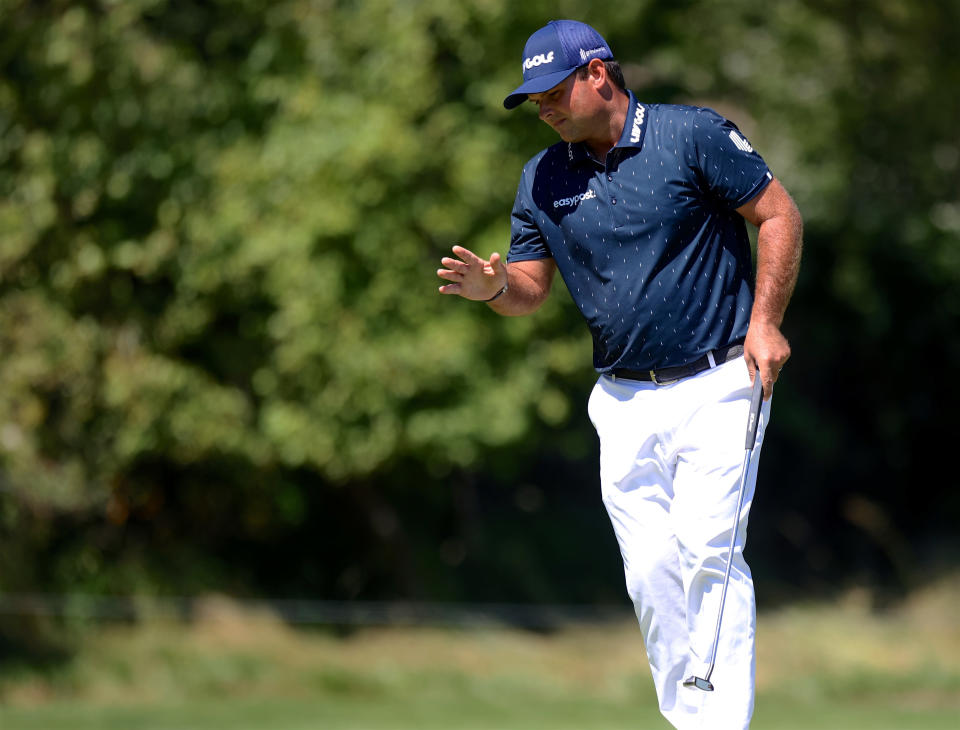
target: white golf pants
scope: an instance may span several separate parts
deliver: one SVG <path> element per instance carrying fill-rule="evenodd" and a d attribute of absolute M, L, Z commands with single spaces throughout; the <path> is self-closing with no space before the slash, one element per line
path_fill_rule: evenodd
<path fill-rule="evenodd" d="M 589 413 L 600 439 L 600 469 L 602 496 L 622 553 L 627 591 L 639 620 L 662 714 L 678 729 L 742 730 L 749 727 L 754 700 L 756 608 L 751 574 L 743 555 L 748 517 L 753 496 L 759 452 L 769 415 L 770 402 L 764 402 L 737 523 L 735 547 L 713 675 L 714 692 L 684 687 L 681 682 L 692 674 L 703 678 L 709 664 L 744 457 L 751 384 L 746 362 L 740 357 L 669 386 L 601 376 L 590 396 Z"/>

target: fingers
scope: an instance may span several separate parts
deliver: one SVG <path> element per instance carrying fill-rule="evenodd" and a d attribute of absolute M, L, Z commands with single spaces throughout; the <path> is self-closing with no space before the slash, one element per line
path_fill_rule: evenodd
<path fill-rule="evenodd" d="M 470 272 L 472 262 L 478 258 L 468 250 L 455 244 L 452 249 L 459 259 L 446 256 L 441 259 L 441 263 L 445 268 L 437 269 L 437 276 L 452 283 L 439 286 L 438 291 L 443 294 L 462 294 L 462 284 L 464 277 Z"/>
<path fill-rule="evenodd" d="M 463 278 L 463 274 L 459 271 L 447 269 L 438 269 L 437 272 L 438 277 L 458 284 Z"/>
<path fill-rule="evenodd" d="M 454 295 L 461 293 L 461 288 L 460 284 L 454 283 L 440 286 L 438 290 L 441 294 Z"/>
<path fill-rule="evenodd" d="M 761 370 L 761 378 L 763 386 L 764 400 L 768 400 L 772 397 L 773 387 L 777 377 L 768 374 Z"/>
<path fill-rule="evenodd" d="M 497 272 L 504 269 L 500 255 L 495 253 L 488 262 L 462 246 L 454 245 L 451 250 L 456 257 L 446 256 L 441 259 L 442 268 L 437 270 L 438 277 L 451 283 L 438 287 L 441 294 L 456 294 L 471 300 L 487 300 L 494 292 L 490 290 L 497 278 Z"/>
<path fill-rule="evenodd" d="M 772 395 L 774 385 L 778 379 L 784 361 L 776 360 L 765 360 L 763 365 L 759 367 L 761 380 L 763 384 L 764 400 L 769 400 Z M 750 375 L 751 385 L 756 377 L 757 367 L 757 360 L 751 356 L 747 356 L 746 359 Z"/>
<path fill-rule="evenodd" d="M 441 264 L 448 268 L 438 270 L 438 276 L 444 271 L 462 276 L 467 274 L 470 268 L 467 264 L 459 260 L 447 257 L 441 258 Z"/>
<path fill-rule="evenodd" d="M 454 245 L 451 250 L 460 258 L 444 257 L 440 261 L 447 269 L 438 270 L 438 275 L 444 278 L 451 278 L 448 276 L 444 276 L 443 272 L 465 276 L 474 271 L 478 271 L 482 272 L 487 262 L 482 259 L 470 251 L 458 245 Z M 498 254 L 493 255 L 499 258 Z"/>
<path fill-rule="evenodd" d="M 468 265 L 482 265 L 486 262 L 471 251 L 459 245 L 454 245 L 452 248 L 453 253 L 459 257 Z"/>
<path fill-rule="evenodd" d="M 779 377 L 781 369 L 789 358 L 791 353 L 789 343 L 780 331 L 778 326 L 762 322 L 751 322 L 744 345 L 744 356 L 751 374 L 751 383 L 754 377 L 758 367 L 764 388 L 764 400 L 769 400 L 772 395 L 773 387 Z"/>

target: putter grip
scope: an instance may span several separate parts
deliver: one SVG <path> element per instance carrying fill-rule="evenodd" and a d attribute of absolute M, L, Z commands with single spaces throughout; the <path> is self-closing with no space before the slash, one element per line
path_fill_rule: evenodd
<path fill-rule="evenodd" d="M 763 393 L 763 389 L 759 369 L 756 369 L 755 373 L 751 398 L 745 446 L 745 449 L 752 450 L 755 445 L 758 427 L 759 417 Z"/>

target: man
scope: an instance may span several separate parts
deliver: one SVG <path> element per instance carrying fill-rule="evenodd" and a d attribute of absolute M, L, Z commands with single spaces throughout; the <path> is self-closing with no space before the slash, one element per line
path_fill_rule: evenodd
<path fill-rule="evenodd" d="M 802 220 L 789 195 L 735 126 L 709 109 L 639 103 L 625 85 L 607 42 L 590 25 L 564 20 L 549 23 L 530 36 L 523 53 L 523 84 L 504 100 L 509 109 L 528 99 L 563 140 L 534 156 L 524 168 L 513 211 L 508 265 L 495 252 L 487 261 L 458 245 L 442 262 L 440 292 L 483 302 L 502 315 L 530 314 L 545 300 L 557 269 L 593 334 L 595 367 L 600 376 L 590 398 L 589 413 L 601 441 L 601 493 L 621 549 L 627 588 L 642 630 L 662 714 L 677 728 L 747 728 L 754 708 L 755 604 L 751 575 L 742 553 L 756 476 L 756 455 L 748 473 L 742 510 L 735 516 L 749 397 L 754 376 L 762 379 L 764 393 L 755 456 L 762 443 L 774 384 L 791 351 L 779 328 L 799 270 Z M 702 675 L 709 662 L 729 542 L 736 521 L 736 544 L 711 694 L 683 686 L 684 678 Z M 744 220 L 758 227 L 757 264 L 754 291 L 750 246 Z"/>

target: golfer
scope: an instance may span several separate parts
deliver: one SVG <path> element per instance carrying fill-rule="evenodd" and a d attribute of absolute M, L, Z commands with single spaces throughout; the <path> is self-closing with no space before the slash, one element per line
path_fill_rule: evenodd
<path fill-rule="evenodd" d="M 707 108 L 641 103 L 625 86 L 622 73 L 605 39 L 590 26 L 570 20 L 552 21 L 529 37 L 522 56 L 523 82 L 503 103 L 509 109 L 529 101 L 562 140 L 533 157 L 524 167 L 512 212 L 511 240 L 506 264 L 496 252 L 486 261 L 460 245 L 442 260 L 440 292 L 483 302 L 504 316 L 533 313 L 547 297 L 557 269 L 592 333 L 594 367 L 600 376 L 589 398 L 589 414 L 599 436 L 602 498 L 619 543 L 628 591 L 641 627 L 662 714 L 677 728 L 748 728 L 754 701 L 756 611 L 751 575 L 742 553 L 772 390 L 791 348 L 779 329 L 799 271 L 802 217 L 786 191 L 735 125 Z M 740 513 L 735 515 L 742 468 L 744 430 L 754 376 L 763 379 L 764 403 Z M 716 657 L 710 657 L 729 545 L 735 525 L 735 550 Z M 684 686 L 685 677 L 700 676 L 714 659 L 713 693 Z M 759 229 L 755 277 L 745 220 Z"/>

